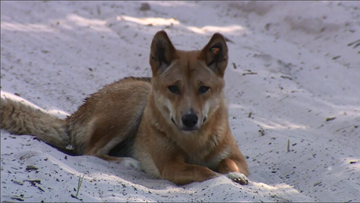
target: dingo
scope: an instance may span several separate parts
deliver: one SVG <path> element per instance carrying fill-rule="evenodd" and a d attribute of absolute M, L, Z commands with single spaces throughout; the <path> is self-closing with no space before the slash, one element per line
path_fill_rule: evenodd
<path fill-rule="evenodd" d="M 158 31 L 152 41 L 150 53 L 150 62 L 152 73 L 152 78 L 141 78 L 129 77 L 105 86 L 104 88 L 88 97 L 85 102 L 75 113 L 63 120 L 30 106 L 6 97 L 1 97 L 1 128 L 16 134 L 27 134 L 34 135 L 39 139 L 61 150 L 65 150 L 69 144 L 73 146 L 72 153 L 79 155 L 93 155 L 109 161 L 124 161 L 126 157 L 131 157 L 139 161 L 143 171 L 156 177 L 166 179 L 178 185 L 204 181 L 224 174 L 232 180 L 241 184 L 248 184 L 248 166 L 238 147 L 229 127 L 227 106 L 224 95 L 224 74 L 228 61 L 228 50 L 225 38 L 220 33 L 215 33 L 207 44 L 202 50 L 194 51 L 182 51 L 175 49 L 165 31 Z"/>

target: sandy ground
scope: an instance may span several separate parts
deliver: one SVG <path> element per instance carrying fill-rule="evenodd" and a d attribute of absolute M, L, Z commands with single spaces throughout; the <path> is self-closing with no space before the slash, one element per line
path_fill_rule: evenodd
<path fill-rule="evenodd" d="M 107 162 L 94 157 L 75 157 L 69 156 L 29 136 L 14 136 L 1 129 L 1 201 L 69 201 L 183 201 L 206 202 L 245 201 L 288 202 L 292 201 L 351 202 L 360 202 L 360 2 L 205 2 L 148 2 L 150 9 L 140 9 L 143 2 L 1 2 L 1 94 L 15 94 L 61 117 L 73 113 L 87 96 L 107 84 L 126 76 L 151 76 L 148 61 L 150 43 L 153 35 L 163 28 L 178 49 L 201 49 L 215 32 L 220 32 L 232 41 L 229 45 L 230 60 L 225 77 L 231 127 L 240 148 L 246 157 L 251 171 L 249 186 L 238 185 L 223 177 L 179 187 L 167 181 L 154 179 L 137 169 Z M 84 177 L 76 199 L 79 177 Z"/>

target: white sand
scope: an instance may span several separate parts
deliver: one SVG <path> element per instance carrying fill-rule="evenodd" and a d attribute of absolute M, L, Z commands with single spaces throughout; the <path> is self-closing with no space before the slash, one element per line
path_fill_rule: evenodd
<path fill-rule="evenodd" d="M 142 2 L 5 2 L 1 1 L 1 78 L 2 94 L 19 94 L 25 99 L 62 117 L 75 111 L 85 98 L 103 86 L 126 76 L 151 76 L 148 61 L 151 38 L 158 30 L 165 29 L 176 47 L 180 49 L 201 49 L 208 41 L 214 32 L 220 32 L 233 41 L 229 46 L 230 59 L 225 78 L 231 127 L 241 150 L 246 156 L 251 172 L 249 186 L 240 186 L 223 177 L 179 187 L 168 181 L 153 179 L 139 170 L 107 162 L 94 157 L 81 156 L 77 157 L 68 156 L 30 136 L 14 136 L 1 129 L 1 201 L 16 201 L 16 196 L 28 201 L 81 201 L 71 197 L 77 187 L 79 176 L 85 175 L 78 197 L 84 201 L 243 201 L 338 201 L 360 201 L 360 97 L 360 47 L 350 43 L 360 39 L 360 2 L 247 2 L 149 2 L 151 9 L 147 11 L 139 11 Z M 38 171 L 25 171 L 28 165 L 36 166 Z M 29 180 L 42 180 L 32 186 Z M 251 75 L 243 75 L 250 72 L 258 73 Z M 288 140 L 290 151 L 286 152 Z M 326 122 L 331 117 L 337 118 Z M 258 131 L 263 130 L 264 136 Z"/>

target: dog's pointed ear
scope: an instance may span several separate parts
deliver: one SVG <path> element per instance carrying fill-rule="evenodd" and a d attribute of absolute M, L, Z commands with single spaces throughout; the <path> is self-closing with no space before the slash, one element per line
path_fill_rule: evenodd
<path fill-rule="evenodd" d="M 200 55 L 200 59 L 204 60 L 207 66 L 218 75 L 222 77 L 224 76 L 225 71 L 228 61 L 228 48 L 226 42 L 225 37 L 219 33 L 215 33 L 210 40 L 206 46 L 201 50 Z"/>
<path fill-rule="evenodd" d="M 161 73 L 167 69 L 170 65 L 172 61 L 178 57 L 176 54 L 176 50 L 165 31 L 161 30 L 161 31 L 157 32 L 154 37 L 151 44 L 150 60 L 150 64 L 152 69 L 153 76 L 154 76 Z"/>

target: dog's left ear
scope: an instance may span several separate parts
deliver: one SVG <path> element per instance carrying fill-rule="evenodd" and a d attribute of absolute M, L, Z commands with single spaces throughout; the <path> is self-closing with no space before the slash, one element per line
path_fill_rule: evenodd
<path fill-rule="evenodd" d="M 200 59 L 204 60 L 207 66 L 213 71 L 217 74 L 222 77 L 224 76 L 225 71 L 228 61 L 228 48 L 226 42 L 225 37 L 219 33 L 215 33 L 212 37 L 208 43 L 201 51 L 200 55 Z"/>

